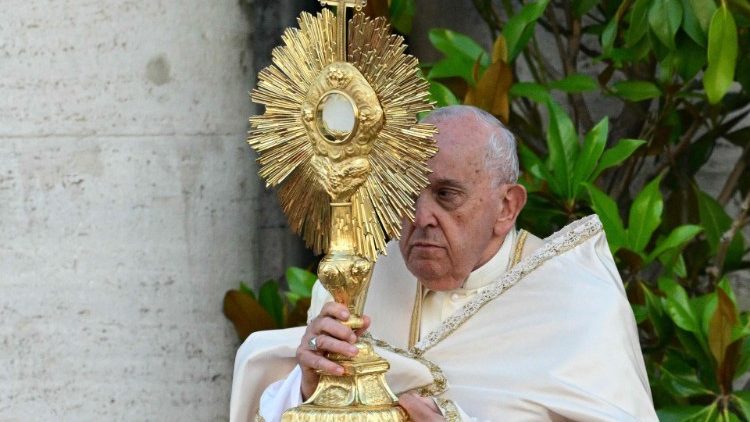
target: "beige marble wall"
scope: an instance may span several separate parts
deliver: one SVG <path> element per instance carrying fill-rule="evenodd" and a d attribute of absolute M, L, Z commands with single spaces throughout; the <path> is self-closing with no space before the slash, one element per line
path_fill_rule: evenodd
<path fill-rule="evenodd" d="M 252 84 L 252 57 L 248 43 L 249 22 L 238 1 L 164 0 L 106 1 L 67 0 L 53 1 L 5 0 L 0 21 L 0 421 L 121 420 L 226 420 L 236 335 L 221 313 L 223 292 L 254 276 L 258 187 L 255 164 L 244 141 L 250 106 L 247 93 Z"/>

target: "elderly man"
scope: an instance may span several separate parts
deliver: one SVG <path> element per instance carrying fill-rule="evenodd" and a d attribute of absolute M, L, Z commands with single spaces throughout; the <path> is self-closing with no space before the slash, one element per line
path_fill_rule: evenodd
<path fill-rule="evenodd" d="M 518 165 L 514 136 L 491 115 L 472 107 L 455 106 L 434 111 L 425 120 L 438 126 L 438 153 L 431 161 L 430 185 L 418 197 L 414 222 L 405 221 L 400 242 L 389 245 L 388 255 L 377 261 L 365 311 L 373 322 L 369 335 L 379 353 L 390 361 L 389 383 L 412 420 L 505 420 L 656 421 L 638 341 L 634 320 L 598 218 L 594 216 L 579 220 L 544 241 L 515 228 L 515 221 L 526 200 L 526 190 L 517 183 Z M 313 393 L 318 381 L 317 370 L 340 375 L 343 368 L 325 357 L 328 351 L 351 355 L 357 351 L 352 345 L 363 332 L 353 332 L 341 323 L 349 317 L 345 307 L 333 301 L 320 285 L 315 286 L 308 327 L 252 335 L 237 353 L 230 415 L 234 421 L 252 420 L 257 413 L 267 421 L 277 420 L 283 411 L 299 404 Z"/>

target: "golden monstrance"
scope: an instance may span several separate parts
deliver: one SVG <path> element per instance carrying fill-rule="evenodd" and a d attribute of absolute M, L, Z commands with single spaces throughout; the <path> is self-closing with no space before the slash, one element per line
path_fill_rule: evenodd
<path fill-rule="evenodd" d="M 259 154 L 260 174 L 269 186 L 277 186 L 281 205 L 293 228 L 316 253 L 327 252 L 318 269 L 318 277 L 337 302 L 347 305 L 352 315 L 346 324 L 354 329 L 361 328 L 365 297 L 374 263 L 378 254 L 384 252 L 386 240 L 399 236 L 402 216 L 413 219 L 415 198 L 427 184 L 427 160 L 438 151 L 431 136 L 436 132 L 434 126 L 417 122 L 417 114 L 434 108 L 429 100 L 428 83 L 420 77 L 416 58 L 406 55 L 402 37 L 391 34 L 384 18 L 371 19 L 362 14 L 363 0 L 321 0 L 322 5 L 336 7 L 336 14 L 326 9 L 314 16 L 305 12 L 298 18 L 299 28 L 288 28 L 282 36 L 284 45 L 273 49 L 272 64 L 260 72 L 258 85 L 251 95 L 253 101 L 266 106 L 264 115 L 250 117 L 251 129 L 248 142 Z M 321 375 L 317 389 L 303 405 L 284 413 L 283 421 L 405 421 L 406 416 L 384 379 L 389 363 L 377 355 L 369 343 L 359 341 L 356 345 L 360 352 L 353 358 L 333 354 L 328 356 L 346 369 L 343 376 Z M 346 22 L 348 8 L 355 8 L 352 19 Z"/>

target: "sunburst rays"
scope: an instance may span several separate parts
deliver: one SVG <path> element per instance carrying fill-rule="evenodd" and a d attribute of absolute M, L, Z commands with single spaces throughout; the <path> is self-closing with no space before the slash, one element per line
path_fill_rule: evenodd
<path fill-rule="evenodd" d="M 357 12 L 348 24 L 347 61 L 356 66 L 376 93 L 384 113 L 384 124 L 368 158 L 372 169 L 365 182 L 352 196 L 355 237 L 355 253 L 374 260 L 378 253 L 383 253 L 388 239 L 398 237 L 402 217 L 413 218 L 413 200 L 427 184 L 428 167 L 425 162 L 438 151 L 431 137 L 435 131 L 434 126 L 416 122 L 417 113 L 431 110 L 427 82 L 419 76 L 418 63 L 414 57 L 406 55 L 402 37 L 391 35 L 384 18 L 370 19 Z M 309 88 L 324 68 L 335 61 L 336 41 L 336 16 L 326 9 L 314 16 L 303 12 L 298 20 L 300 29 L 287 29 L 282 38 L 284 45 L 273 50 L 273 64 L 260 71 L 258 87 L 252 93 L 253 102 L 265 105 L 265 114 L 250 118 L 252 128 L 248 141 L 259 154 L 260 174 L 269 186 L 279 186 L 280 203 L 294 231 L 302 235 L 307 245 L 318 254 L 328 249 L 330 218 L 330 198 L 317 179 L 311 165 L 314 152 L 302 121 L 301 107 Z"/>

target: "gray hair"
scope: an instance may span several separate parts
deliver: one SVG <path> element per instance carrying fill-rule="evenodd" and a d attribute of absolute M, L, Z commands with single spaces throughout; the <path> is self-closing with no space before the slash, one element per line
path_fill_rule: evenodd
<path fill-rule="evenodd" d="M 453 105 L 436 109 L 427 115 L 423 120 L 429 123 L 443 121 L 450 118 L 469 117 L 484 125 L 490 133 L 487 145 L 487 153 L 485 157 L 485 167 L 494 177 L 495 186 L 505 183 L 516 183 L 519 176 L 519 162 L 516 147 L 516 136 L 496 118 L 491 114 L 474 106 L 460 105 Z"/>

